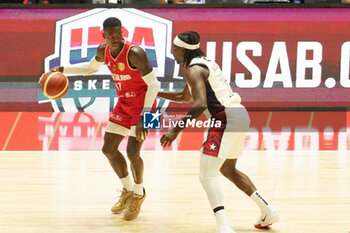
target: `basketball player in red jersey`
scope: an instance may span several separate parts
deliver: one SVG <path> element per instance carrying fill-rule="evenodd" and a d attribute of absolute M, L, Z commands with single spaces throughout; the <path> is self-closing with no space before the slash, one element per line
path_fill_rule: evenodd
<path fill-rule="evenodd" d="M 265 228 L 279 220 L 279 216 L 269 203 L 268 203 L 258 191 L 247 175 L 236 169 L 237 160 L 241 155 L 243 150 L 245 135 L 248 130 L 250 122 L 249 116 L 245 108 L 241 104 L 241 99 L 239 95 L 232 90 L 219 66 L 214 62 L 207 59 L 199 47 L 200 43 L 200 37 L 198 33 L 193 31 L 188 31 L 178 35 L 174 38 L 172 52 L 176 61 L 184 67 L 185 72 L 186 85 L 183 91 L 173 92 L 159 92 L 157 96 L 179 102 L 188 102 L 192 100 L 194 102 L 191 108 L 183 119 L 185 123 L 197 118 L 205 111 L 211 118 L 221 122 L 218 127 L 213 127 L 209 129 L 207 139 L 203 144 L 201 151 L 200 162 L 200 173 L 199 177 L 202 185 L 206 193 L 217 222 L 217 233 L 236 233 L 229 224 L 226 215 L 224 205 L 223 196 L 217 175 L 219 171 L 255 202 L 260 209 L 261 215 L 255 225 L 256 228 Z M 163 147 L 169 146 L 177 136 L 184 128 L 179 125 L 170 130 L 161 137 L 161 143 Z"/>
<path fill-rule="evenodd" d="M 144 111 L 150 111 L 156 107 L 155 101 L 160 85 L 153 71 L 153 68 L 144 50 L 138 46 L 130 44 L 122 36 L 122 25 L 120 20 L 114 17 L 106 19 L 103 24 L 103 36 L 106 41 L 97 48 L 96 56 L 89 62 L 60 67 L 53 68 L 52 71 L 59 71 L 65 74 L 69 74 L 90 75 L 98 71 L 103 64 L 107 65 L 111 72 L 112 77 L 115 82 L 117 93 L 119 97 L 118 102 L 111 115 L 108 122 L 104 138 L 103 152 L 108 159 L 113 169 L 120 179 L 123 186 L 123 191 L 119 199 L 111 209 L 112 212 L 119 212 L 125 209 L 124 216 L 124 220 L 131 220 L 137 217 L 140 211 L 141 206 L 146 196 L 145 190 L 143 186 L 143 175 L 144 165 L 140 153 L 141 146 L 148 133 L 146 129 L 143 129 L 143 121 L 142 116 Z M 126 160 L 118 148 L 121 142 L 128 133 L 127 156 L 130 162 L 134 182 L 129 174 Z"/>

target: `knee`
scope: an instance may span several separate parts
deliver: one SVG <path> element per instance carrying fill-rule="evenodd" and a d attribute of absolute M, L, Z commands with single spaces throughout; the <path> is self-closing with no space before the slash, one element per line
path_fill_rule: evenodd
<path fill-rule="evenodd" d="M 207 178 L 204 176 L 200 174 L 199 176 L 199 180 L 203 187 L 204 185 L 205 187 L 205 185 L 207 182 Z"/>
<path fill-rule="evenodd" d="M 233 170 L 228 169 L 226 166 L 222 166 L 220 169 L 221 174 L 226 177 L 229 176 L 232 171 Z"/>
<path fill-rule="evenodd" d="M 128 158 L 131 163 L 136 163 L 141 159 L 140 154 L 141 153 L 137 150 L 128 148 L 127 150 L 127 154 Z"/>
<path fill-rule="evenodd" d="M 202 185 L 205 179 L 204 175 L 203 174 L 199 174 L 199 178 L 198 176 L 200 183 L 201 181 Z"/>
<path fill-rule="evenodd" d="M 204 185 L 205 185 L 209 183 L 212 178 L 216 178 L 214 176 L 210 176 L 209 174 L 204 173 L 200 173 L 199 176 L 199 180 L 203 186 Z"/>
<path fill-rule="evenodd" d="M 229 166 L 222 166 L 220 169 L 221 174 L 226 177 L 230 177 L 234 176 L 237 172 L 238 171 L 234 168 Z"/>
<path fill-rule="evenodd" d="M 115 154 L 111 148 L 105 145 L 104 145 L 102 149 L 102 153 L 109 159 L 110 159 L 110 160 L 114 158 Z"/>

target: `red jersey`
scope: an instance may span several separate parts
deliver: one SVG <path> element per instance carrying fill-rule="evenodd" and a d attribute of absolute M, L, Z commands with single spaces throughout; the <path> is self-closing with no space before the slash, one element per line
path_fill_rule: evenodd
<path fill-rule="evenodd" d="M 131 67 L 128 61 L 128 55 L 130 50 L 133 45 L 125 41 L 122 49 L 116 58 L 111 57 L 110 49 L 108 45 L 106 45 L 105 54 L 105 63 L 109 68 L 111 72 L 112 77 L 115 82 L 116 87 L 116 91 L 119 97 L 118 102 L 109 118 L 110 121 L 117 124 L 130 129 L 130 127 L 137 124 L 140 118 L 143 109 L 145 97 L 147 90 L 147 86 L 138 70 Z M 156 100 L 153 107 L 154 109 L 156 105 Z"/>
<path fill-rule="evenodd" d="M 108 45 L 106 45 L 105 54 L 105 64 L 107 65 L 111 72 L 112 77 L 115 82 L 117 95 L 123 98 L 134 98 L 143 92 L 147 90 L 147 85 L 142 78 L 142 76 L 137 69 L 131 67 L 128 60 L 128 56 L 129 52 L 133 45 L 125 40 L 124 44 L 122 49 L 115 59 L 111 54 L 110 49 Z"/>

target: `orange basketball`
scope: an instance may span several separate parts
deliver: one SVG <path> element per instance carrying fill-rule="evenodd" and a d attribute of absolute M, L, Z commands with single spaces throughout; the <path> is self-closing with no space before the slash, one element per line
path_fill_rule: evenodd
<path fill-rule="evenodd" d="M 69 83 L 68 79 L 63 73 L 59 72 L 48 72 L 44 74 L 43 75 L 41 79 L 41 89 L 43 93 L 47 98 L 54 99 L 59 99 L 63 97 L 67 92 L 69 88 Z"/>

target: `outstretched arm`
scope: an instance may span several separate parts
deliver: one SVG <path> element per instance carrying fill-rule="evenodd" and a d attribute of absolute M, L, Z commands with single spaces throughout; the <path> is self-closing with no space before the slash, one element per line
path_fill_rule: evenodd
<path fill-rule="evenodd" d="M 97 49 L 96 54 L 89 62 L 85 62 L 66 66 L 62 66 L 54 67 L 54 68 L 50 70 L 55 72 L 57 71 L 66 74 L 89 75 L 96 73 L 99 69 L 104 63 L 104 58 L 105 44 L 101 44 Z"/>
<path fill-rule="evenodd" d="M 66 74 L 88 75 L 90 75 L 98 71 L 100 67 L 104 64 L 104 58 L 105 44 L 101 44 L 97 49 L 96 55 L 88 62 L 80 63 L 72 65 L 64 66 L 58 66 L 51 69 L 50 72 L 60 72 Z M 43 76 L 42 74 L 38 82 L 40 85 Z"/>

